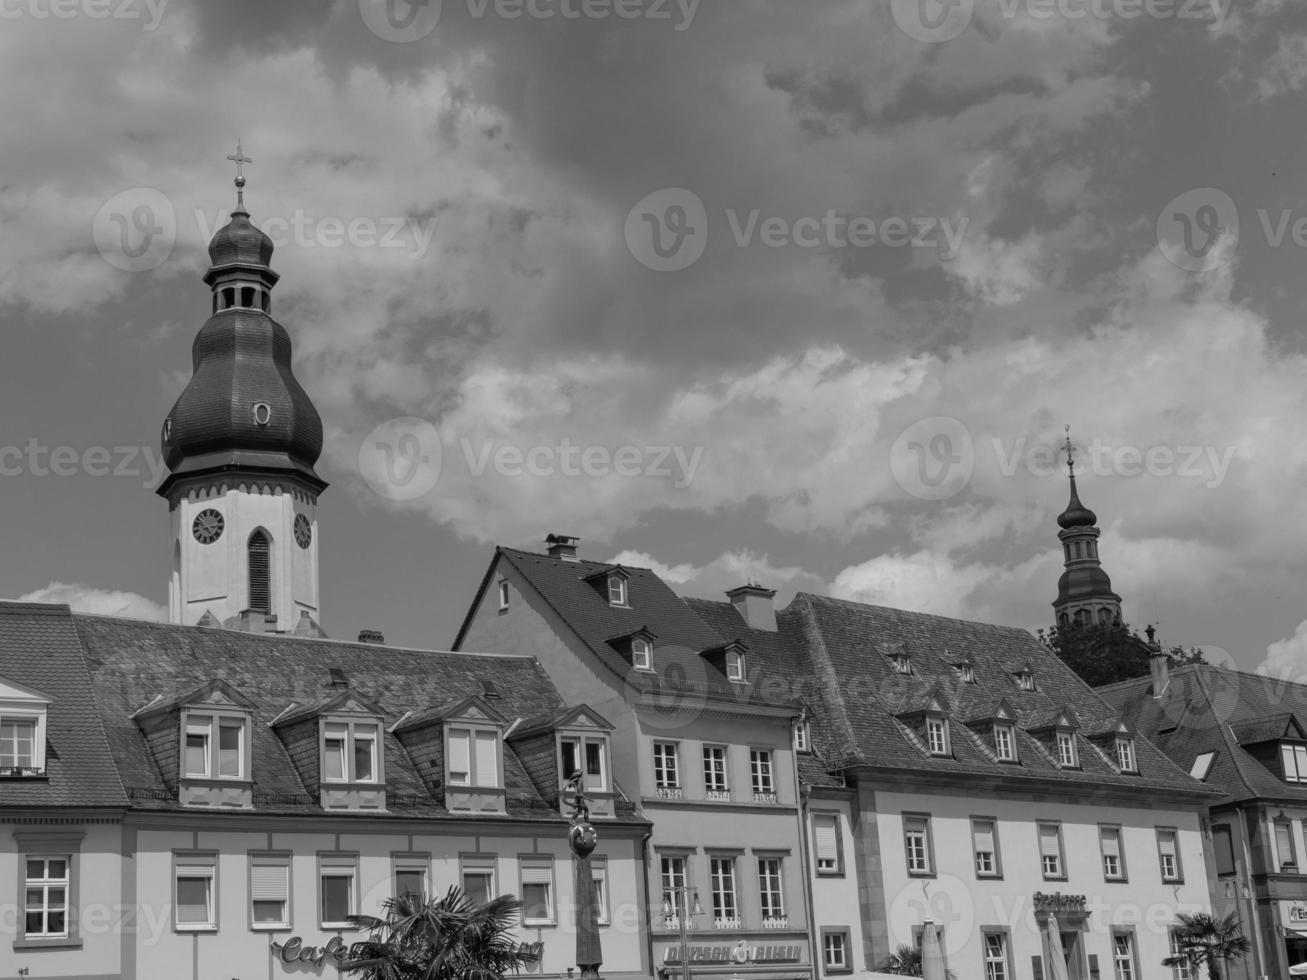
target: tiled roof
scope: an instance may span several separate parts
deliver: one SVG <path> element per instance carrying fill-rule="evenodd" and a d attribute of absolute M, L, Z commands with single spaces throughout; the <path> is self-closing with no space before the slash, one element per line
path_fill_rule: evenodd
<path fill-rule="evenodd" d="M 740 703 L 762 703 L 762 698 L 730 682 L 721 670 L 709 663 L 701 654 L 737 638 L 747 629 L 737 615 L 739 630 L 720 634 L 651 570 L 621 566 L 629 576 L 627 583 L 628 606 L 611 605 L 603 592 L 587 579 L 620 566 L 584 561 L 573 561 L 500 547 L 496 554 L 511 563 L 604 665 L 634 685 L 650 686 L 662 682 Z M 610 641 L 627 635 L 645 626 L 654 634 L 654 673 L 636 671 Z"/>
<path fill-rule="evenodd" d="M 1194 665 L 1171 670 L 1169 682 L 1162 698 L 1154 700 L 1151 677 L 1132 679 L 1098 689 L 1101 696 L 1120 710 L 1130 725 L 1154 741 L 1181 768 L 1189 770 L 1199 753 L 1216 752 L 1206 783 L 1226 794 L 1227 802 L 1264 798 L 1307 803 L 1307 785 L 1287 783 L 1249 753 L 1244 746 L 1284 735 L 1291 714 L 1307 718 L 1307 685 L 1206 665 Z"/>
<path fill-rule="evenodd" d="M 27 778 L 0 782 L 0 808 L 53 807 L 125 808 L 129 801 L 114 766 L 110 745 L 95 710 L 91 684 L 68 606 L 0 603 L 0 678 L 39 691 L 51 699 L 47 711 L 47 762 L 45 779 Z"/>
<path fill-rule="evenodd" d="M 1138 775 L 1122 775 L 1094 744 L 1080 737 L 1078 770 L 1058 768 L 1047 750 L 1023 729 L 1068 707 L 1086 730 L 1101 730 L 1116 723 L 1117 713 L 1035 637 L 1025 630 L 941 617 L 801 593 L 778 616 L 782 636 L 796 655 L 789 660 L 791 675 L 802 679 L 817 695 L 807 702 L 814 715 L 824 720 L 824 754 L 831 767 L 859 765 L 956 775 L 1130 788 L 1204 793 L 1204 789 L 1143 738 L 1137 744 Z M 952 738 L 952 757 L 931 757 L 895 717 L 938 688 L 961 737 Z M 1000 764 L 983 742 L 964 732 L 965 721 L 991 716 L 1001 698 L 1012 708 L 1018 728 L 1020 765 Z M 911 658 L 912 675 L 899 674 L 879 652 L 885 644 L 901 644 Z M 1013 666 L 1029 663 L 1034 673 L 1036 690 L 1022 691 L 1012 675 Z M 974 665 L 975 683 L 965 683 L 952 665 L 965 656 Z"/>
<path fill-rule="evenodd" d="M 113 763 L 136 808 L 179 809 L 171 781 L 162 774 L 132 713 L 159 695 L 169 699 L 218 677 L 254 705 L 252 748 L 253 799 L 256 812 L 324 813 L 305 787 L 279 736 L 268 724 L 294 702 L 298 706 L 329 704 L 341 690 L 332 685 L 329 668 L 340 668 L 355 693 L 381 707 L 387 728 L 407 713 L 450 704 L 451 700 L 483 695 L 483 681 L 491 680 L 499 694 L 495 709 L 507 717 L 534 717 L 563 711 L 565 705 L 538 662 L 528 657 L 413 651 L 382 646 L 142 622 L 89 615 L 69 616 L 65 608 L 61 616 L 73 656 L 79 639 L 91 680 L 82 703 L 96 705 Z M 388 731 L 383 738 L 388 811 L 395 816 L 448 816 L 439 790 L 434 795 L 400 741 Z M 504 751 L 507 818 L 561 820 L 533 785 L 516 754 Z M 633 811 L 627 803 L 617 811 L 627 819 Z"/>

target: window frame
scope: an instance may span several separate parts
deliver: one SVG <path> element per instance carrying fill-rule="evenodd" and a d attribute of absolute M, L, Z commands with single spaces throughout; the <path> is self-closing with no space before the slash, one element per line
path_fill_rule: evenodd
<path fill-rule="evenodd" d="M 1064 835 L 1061 821 L 1036 820 L 1037 842 L 1036 852 L 1039 856 L 1043 880 L 1050 881 L 1067 881 L 1067 870 Z M 1046 867 L 1042 844 L 1043 835 L 1041 831 L 1045 828 L 1053 828 L 1056 832 L 1056 838 L 1058 846 L 1058 868 L 1056 873 L 1050 873 Z"/>
<path fill-rule="evenodd" d="M 220 923 L 220 904 L 218 870 L 218 851 L 174 851 L 172 855 L 172 869 L 171 890 L 173 910 L 172 917 L 173 933 L 217 933 Z M 208 886 L 206 895 L 208 918 L 205 922 L 180 922 L 179 917 L 181 904 L 179 900 L 179 886 L 182 878 L 207 880 Z"/>
<path fill-rule="evenodd" d="M 488 879 L 486 894 L 488 899 L 496 897 L 498 889 L 498 855 L 486 852 L 460 852 L 459 857 L 459 883 L 465 893 L 470 893 L 467 884 L 468 877 L 483 877 Z"/>
<path fill-rule="evenodd" d="M 794 751 L 802 753 L 812 753 L 812 747 L 810 726 L 808 720 L 801 720 L 794 723 L 792 734 Z"/>
<path fill-rule="evenodd" d="M 499 726 L 480 724 L 474 721 L 464 721 L 455 719 L 446 723 L 444 735 L 446 786 L 469 792 L 480 790 L 504 790 L 503 756 L 504 750 L 502 734 Z M 492 735 L 494 742 L 494 758 L 495 782 L 487 785 L 478 780 L 480 751 L 478 736 Z M 454 780 L 452 745 L 455 733 L 467 733 L 467 769 L 465 781 Z"/>
<path fill-rule="evenodd" d="M 1055 741 L 1056 755 L 1059 767 L 1063 769 L 1080 769 L 1080 764 L 1076 736 L 1073 730 L 1060 729 L 1055 732 Z"/>
<path fill-rule="evenodd" d="M 0 705 L 0 724 L 31 725 L 32 729 L 30 765 L 24 766 L 18 765 L 19 759 L 17 751 L 18 739 L 16 733 L 14 739 L 14 766 L 0 766 L 0 772 L 12 770 L 29 770 L 37 774 L 44 773 L 46 766 L 45 750 L 46 736 L 46 705 L 42 702 L 39 707 L 16 707 L 13 702 L 7 701 Z"/>
<path fill-rule="evenodd" d="M 1234 830 L 1230 824 L 1221 823 L 1211 826 L 1213 859 L 1218 879 L 1225 878 L 1235 875 L 1238 869 L 1234 846 Z M 1217 845 L 1217 841 L 1222 835 L 1227 845 L 1225 851 L 1229 856 L 1228 866 L 1223 870 L 1221 865 L 1222 851 Z"/>
<path fill-rule="evenodd" d="M 1172 980 L 1197 980 L 1191 967 L 1187 961 L 1182 960 L 1172 965 Z M 1174 927 L 1169 927 L 1168 932 L 1168 948 L 1171 956 L 1179 956 L 1183 950 L 1180 941 L 1180 931 Z"/>
<path fill-rule="evenodd" d="M 682 789 L 679 742 L 658 739 L 652 742 L 651 752 L 653 764 L 655 790 L 665 790 Z"/>
<path fill-rule="evenodd" d="M 936 878 L 936 866 L 931 815 L 926 813 L 910 813 L 906 812 L 901 815 L 905 860 L 908 876 L 912 878 Z M 910 835 L 917 833 L 916 828 L 909 828 L 909 821 L 921 821 L 923 825 L 920 829 L 922 837 L 922 852 L 926 865 L 925 869 L 913 869 L 913 849 Z"/>
<path fill-rule="evenodd" d="M 1015 974 L 1010 928 L 1004 927 L 984 927 L 981 931 L 982 968 L 984 980 L 1014 980 Z M 992 936 L 999 939 L 1003 956 L 1001 960 L 991 958 L 988 941 Z M 1004 971 L 1002 975 L 998 975 L 991 971 L 991 965 L 1000 964 Z"/>
<path fill-rule="evenodd" d="M 1019 761 L 1016 734 L 1016 726 L 1009 722 L 999 722 L 994 725 L 994 734 L 995 754 L 1000 762 L 1009 763 L 1015 763 Z M 1006 736 L 1010 752 L 1006 754 L 1002 751 L 1002 747 L 999 737 L 1000 731 Z"/>
<path fill-rule="evenodd" d="M 610 605 L 624 607 L 629 607 L 628 583 L 624 577 L 614 572 L 610 572 L 606 578 L 605 593 Z M 618 597 L 614 597 L 614 586 Z"/>
<path fill-rule="evenodd" d="M 217 781 L 227 783 L 251 782 L 251 717 L 248 712 L 226 710 L 216 706 L 212 708 L 184 708 L 181 713 L 180 724 L 179 779 L 189 781 Z M 239 727 L 238 754 L 239 766 L 237 775 L 222 775 L 222 732 L 224 728 L 229 730 Z M 205 740 L 205 772 L 199 773 L 188 771 L 188 742 L 191 734 L 202 734 Z"/>
<path fill-rule="evenodd" d="M 575 744 L 582 777 L 582 786 L 587 791 L 606 793 L 612 791 L 609 737 L 606 733 L 601 733 L 591 729 L 580 730 L 562 729 L 557 732 L 556 737 L 557 769 L 560 787 L 565 785 L 570 777 L 563 770 L 563 743 Z M 597 786 L 591 782 L 595 775 L 589 772 L 590 757 L 587 749 L 591 744 L 598 745 L 599 770 Z"/>
<path fill-rule="evenodd" d="M 498 612 L 506 612 L 510 607 L 510 603 L 511 595 L 509 582 L 505 579 L 500 578 L 497 584 Z"/>
<path fill-rule="evenodd" d="M 1139 772 L 1136 746 L 1134 736 L 1124 735 L 1117 735 L 1115 741 L 1116 763 L 1123 773 L 1135 774 Z"/>
<path fill-rule="evenodd" d="M 1114 980 L 1141 980 L 1138 945 L 1133 927 L 1113 926 L 1110 930 L 1111 951 Z M 1125 961 L 1129 974 L 1123 973 L 1121 969 L 1122 959 L 1117 947 L 1117 939 L 1124 939 L 1126 943 L 1126 951 L 1127 957 Z"/>
<path fill-rule="evenodd" d="M 350 882 L 348 915 L 357 915 L 360 911 L 359 855 L 355 852 L 317 852 L 317 920 L 318 928 L 324 931 L 341 931 L 354 928 L 347 919 L 337 920 L 329 920 L 326 916 L 327 910 L 323 886 L 327 878 L 347 878 Z"/>
<path fill-rule="evenodd" d="M 951 757 L 951 744 L 948 720 L 944 715 L 926 715 L 927 747 L 932 757 Z M 940 747 L 936 749 L 935 736 L 938 732 Z"/>
<path fill-rule="evenodd" d="M 81 948 L 80 921 L 81 848 L 85 837 L 85 831 L 62 831 L 46 832 L 20 829 L 16 827 L 13 832 L 16 849 L 16 884 L 19 909 L 24 913 L 21 922 L 16 923 L 11 945 L 15 951 L 44 948 Z M 65 859 L 67 880 L 65 896 L 66 904 L 64 935 L 27 935 L 25 911 L 26 903 L 27 862 L 33 860 Z"/>
<path fill-rule="evenodd" d="M 1280 740 L 1280 755 L 1284 781 L 1295 783 L 1307 783 L 1307 743 L 1290 740 Z M 1290 770 L 1292 764 L 1292 774 Z"/>
<path fill-rule="evenodd" d="M 1123 827 L 1118 824 L 1099 824 L 1100 866 L 1106 883 L 1128 883 L 1128 870 L 1126 862 Z M 1116 874 L 1109 874 L 1107 864 L 1109 855 L 1107 851 L 1106 844 L 1110 834 L 1116 834 L 1116 857 L 1118 868 Z"/>
<path fill-rule="evenodd" d="M 775 754 L 771 748 L 750 747 L 750 781 L 755 800 L 759 795 L 776 797 L 777 793 L 775 773 Z"/>
<path fill-rule="evenodd" d="M 554 926 L 558 924 L 555 859 L 552 855 L 530 854 L 518 854 L 518 882 L 520 890 L 521 904 L 520 923 L 525 928 Z M 527 884 L 537 887 L 543 885 L 546 889 L 545 893 L 546 917 L 528 917 Z M 527 881 L 528 869 L 536 873 L 531 877 L 539 877 L 539 871 L 547 872 L 548 881 Z"/>
<path fill-rule="evenodd" d="M 638 636 L 631 639 L 631 647 L 632 665 L 634 669 L 642 671 L 653 671 L 653 644 L 647 637 Z"/>
<path fill-rule="evenodd" d="M 385 782 L 384 765 L 384 730 L 381 719 L 371 716 L 324 714 L 319 717 L 319 736 L 320 782 L 332 786 L 345 786 L 356 785 L 374 787 L 383 786 Z M 338 727 L 343 725 L 345 729 L 342 745 L 343 778 L 327 776 L 328 741 L 336 742 L 336 737 L 328 738 L 328 727 Z M 372 757 L 373 779 L 357 779 L 357 747 L 359 729 L 371 729 Z"/>
<path fill-rule="evenodd" d="M 293 902 L 293 892 L 292 853 L 288 851 L 251 850 L 247 852 L 247 873 L 248 927 L 252 932 L 289 932 L 294 921 Z M 286 896 L 283 902 L 284 916 L 276 922 L 258 920 L 255 915 L 254 877 L 256 867 L 283 867 L 286 872 Z M 271 901 L 266 899 L 256 901 Z"/>
<path fill-rule="evenodd" d="M 786 919 L 788 915 L 786 908 L 784 881 L 784 856 L 775 854 L 755 855 L 755 862 L 758 886 L 760 915 L 764 922 L 768 920 Z M 764 864 L 775 864 L 774 890 L 771 886 L 770 875 L 765 873 Z M 775 914 L 768 915 L 769 896 L 774 896 L 776 900 L 773 907 Z"/>
<path fill-rule="evenodd" d="M 47 942 L 53 940 L 67 941 L 70 937 L 71 921 L 71 887 L 73 870 L 71 856 L 66 854 L 41 853 L 37 854 L 22 854 L 19 874 L 22 880 L 22 901 L 21 910 L 23 915 L 22 936 L 26 941 Z M 42 916 L 45 928 L 38 932 L 29 931 L 27 917 L 34 912 Z M 49 931 L 50 917 L 53 913 L 61 915 L 63 926 L 59 931 Z M 29 900 L 30 893 L 38 889 L 42 894 L 42 900 L 38 908 L 34 909 Z M 63 864 L 63 874 L 57 877 L 50 876 L 51 867 L 56 861 Z M 50 892 L 55 889 L 62 891 L 62 902 L 55 906 L 50 899 Z M 40 877 L 32 877 L 32 863 L 41 864 L 43 872 Z"/>
<path fill-rule="evenodd" d="M 843 849 L 841 810 L 811 810 L 810 815 L 814 870 L 819 877 L 845 877 L 845 863 Z M 832 834 L 835 846 L 835 867 L 823 868 L 820 863 L 823 859 L 818 845 L 818 821 L 830 820 L 832 824 Z"/>
<path fill-rule="evenodd" d="M 681 908 L 682 896 L 689 893 L 690 881 L 689 854 L 684 852 L 660 852 L 658 853 L 659 865 L 659 885 L 661 896 L 659 902 L 659 908 L 663 902 L 669 903 L 673 914 L 668 918 L 679 919 L 685 910 Z M 677 884 L 678 872 L 678 864 L 680 884 Z"/>
<path fill-rule="evenodd" d="M 999 835 L 999 822 L 996 816 L 979 815 L 970 817 L 971 833 L 972 859 L 973 872 L 978 880 L 1002 880 L 1004 876 Z M 994 848 L 992 854 L 993 871 L 982 872 L 979 867 L 979 856 L 980 852 L 977 847 L 977 825 L 989 823 Z"/>
<path fill-rule="evenodd" d="M 724 794 L 729 798 L 731 793 L 729 763 L 729 746 L 719 743 L 703 743 L 701 749 L 705 794 L 717 793 Z M 714 759 L 710 757 L 710 753 L 720 753 L 720 770 L 715 764 Z M 721 780 L 716 779 L 719 775 Z"/>
<path fill-rule="evenodd" d="M 712 917 L 716 928 L 737 928 L 742 925 L 739 879 L 737 868 L 738 854 L 731 852 L 714 851 L 708 853 L 709 884 Z M 718 914 L 718 901 L 719 895 L 730 900 L 731 914 Z M 719 888 L 719 883 L 724 885 L 729 882 L 729 891 L 725 887 Z M 723 872 L 719 876 L 719 866 Z"/>
<path fill-rule="evenodd" d="M 591 870 L 592 886 L 595 890 L 596 921 L 599 926 L 611 925 L 611 899 L 609 888 L 608 862 L 606 857 L 600 857 L 591 859 Z"/>
<path fill-rule="evenodd" d="M 733 682 L 742 683 L 747 681 L 747 662 L 745 653 L 741 651 L 728 649 L 725 653 L 725 663 L 727 679 Z"/>
<path fill-rule="evenodd" d="M 851 974 L 853 970 L 851 943 L 851 929 L 845 925 L 836 927 L 821 927 L 820 933 L 821 949 L 821 961 L 823 975 L 840 975 Z M 828 938 L 839 938 L 843 957 L 843 965 L 831 965 L 828 956 Z"/>
<path fill-rule="evenodd" d="M 1183 884 L 1185 879 L 1180 850 L 1180 840 L 1178 828 L 1166 826 L 1155 827 L 1155 835 L 1159 862 L 1158 866 L 1162 882 L 1168 884 Z M 1174 847 L 1175 871 L 1174 875 L 1169 877 L 1165 874 L 1164 857 L 1162 842 L 1164 834 L 1170 834 Z M 1292 843 L 1292 831 L 1289 837 Z"/>
<path fill-rule="evenodd" d="M 397 851 L 391 853 L 391 871 L 392 895 L 396 898 L 400 897 L 398 876 L 403 873 L 419 873 L 422 878 L 421 892 L 423 896 L 432 897 L 431 855 L 427 852 Z"/>

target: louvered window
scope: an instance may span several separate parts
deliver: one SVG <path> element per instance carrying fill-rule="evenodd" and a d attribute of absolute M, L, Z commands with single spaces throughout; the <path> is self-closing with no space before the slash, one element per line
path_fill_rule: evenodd
<path fill-rule="evenodd" d="M 289 927 L 289 866 L 286 858 L 252 857 L 250 877 L 251 899 L 251 921 L 253 928 Z"/>
<path fill-rule="evenodd" d="M 834 814 L 814 814 L 813 819 L 814 847 L 816 855 L 816 866 L 818 873 L 834 874 L 842 873 L 838 835 L 838 816 Z"/>
<path fill-rule="evenodd" d="M 552 862 L 529 862 L 523 861 L 520 869 L 522 892 L 522 915 L 524 924 L 551 924 L 553 920 L 552 889 L 553 879 L 553 869 Z"/>
<path fill-rule="evenodd" d="M 1182 876 L 1177 847 L 1177 831 L 1160 829 L 1157 832 L 1160 868 L 1162 880 L 1166 882 L 1177 882 L 1182 880 Z M 1282 863 L 1286 859 L 1292 863 L 1292 842 L 1287 832 L 1290 825 L 1280 823 L 1277 827 L 1277 846 L 1279 842 L 1278 826 L 1286 829 L 1284 848 L 1280 851 Z"/>
<path fill-rule="evenodd" d="M 270 557 L 271 541 L 265 531 L 259 529 L 250 536 L 248 547 L 249 594 L 249 608 L 253 611 L 271 615 Z"/>
<path fill-rule="evenodd" d="M 977 877 L 996 877 L 1000 876 L 996 838 L 996 828 L 995 821 L 990 819 L 975 819 L 972 824 L 975 867 Z"/>
<path fill-rule="evenodd" d="M 1109 827 L 1100 828 L 1100 844 L 1102 856 L 1104 877 L 1108 880 L 1124 880 L 1126 876 L 1121 850 L 1121 828 Z"/>
<path fill-rule="evenodd" d="M 1042 872 L 1045 879 L 1059 879 L 1065 876 L 1063 868 L 1060 826 L 1055 824 L 1040 824 L 1039 829 L 1039 842 Z"/>

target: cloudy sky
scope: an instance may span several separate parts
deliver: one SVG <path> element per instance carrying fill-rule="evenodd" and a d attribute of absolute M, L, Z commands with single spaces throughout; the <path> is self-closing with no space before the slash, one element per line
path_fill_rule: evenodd
<path fill-rule="evenodd" d="M 1307 350 L 1302 329 L 1307 260 L 1307 14 L 1290 0 L 876 0 L 432 0 L 411 7 L 405 0 L 8 0 L 0 6 L 0 82 L 11 95 L 0 121 L 0 308 L 4 314 L 1 592 L 150 617 L 167 598 L 167 507 L 156 495 L 159 425 L 189 376 L 191 340 L 208 313 L 204 245 L 233 204 L 231 152 L 244 141 L 252 217 L 277 240 L 275 311 L 295 340 L 296 370 L 327 424 L 321 528 L 324 626 L 337 637 L 377 626 L 395 643 L 447 646 L 496 543 L 535 548 L 549 530 L 580 535 L 584 556 L 655 566 L 685 593 L 711 595 L 752 578 L 791 594 L 802 589 L 1034 628 L 1049 622 L 1061 562 L 1054 521 L 1068 494 L 1055 454 L 1068 423 L 1079 451 L 1082 498 L 1100 515 L 1102 556 L 1133 625 L 1159 622 L 1164 641 L 1227 650 L 1240 665 L 1307 672 Z"/>

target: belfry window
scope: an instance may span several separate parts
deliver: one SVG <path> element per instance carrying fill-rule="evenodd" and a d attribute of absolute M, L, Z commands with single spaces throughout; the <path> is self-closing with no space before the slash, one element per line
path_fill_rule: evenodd
<path fill-rule="evenodd" d="M 236 300 L 236 291 L 234 287 L 230 287 L 222 289 L 222 309 L 225 310 L 233 308 Z"/>
<path fill-rule="evenodd" d="M 271 614 L 270 577 L 270 561 L 271 541 L 266 532 L 259 528 L 250 536 L 248 547 L 249 590 L 249 609 L 267 615 Z"/>
<path fill-rule="evenodd" d="M 255 291 L 254 287 L 246 286 L 241 288 L 241 306 L 245 308 L 254 308 L 255 304 Z"/>

